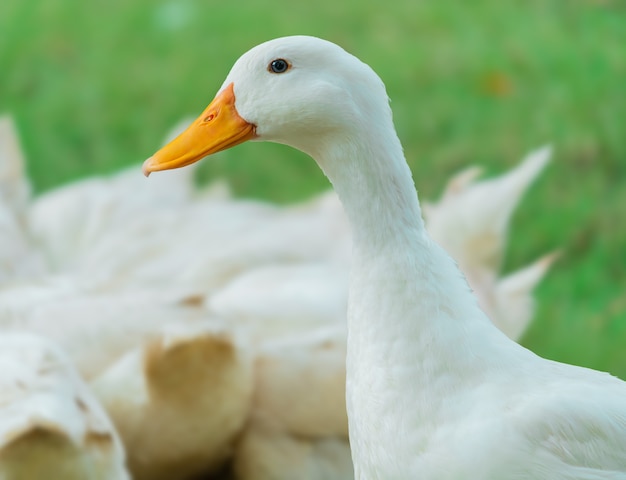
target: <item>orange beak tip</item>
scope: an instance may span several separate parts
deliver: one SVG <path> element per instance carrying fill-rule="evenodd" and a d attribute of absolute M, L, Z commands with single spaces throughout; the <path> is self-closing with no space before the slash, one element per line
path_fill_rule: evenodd
<path fill-rule="evenodd" d="M 146 161 L 145 160 L 142 166 L 142 171 L 145 176 L 148 177 L 152 171 L 150 167 L 151 167 L 151 165 L 153 157 L 149 157 Z"/>

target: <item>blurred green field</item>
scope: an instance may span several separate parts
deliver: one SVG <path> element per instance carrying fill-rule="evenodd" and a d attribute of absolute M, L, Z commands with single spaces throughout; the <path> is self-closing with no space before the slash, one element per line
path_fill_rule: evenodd
<path fill-rule="evenodd" d="M 224 2 L 195 0 L 163 1 L 137 0 L 4 0 L 0 6 L 0 111 L 13 113 L 19 126 L 36 190 L 40 192 L 81 176 L 106 173 L 143 160 L 157 148 L 166 130 L 185 115 L 197 115 L 210 101 L 235 59 L 251 46 L 276 36 L 308 33 L 335 41 L 371 65 L 387 83 L 398 130 L 422 198 L 435 198 L 451 173 L 472 163 L 484 165 L 490 175 L 508 169 L 531 149 L 550 142 L 555 148 L 554 161 L 523 202 L 515 218 L 506 270 L 516 269 L 550 250 L 562 249 L 562 258 L 539 288 L 537 317 L 523 343 L 543 356 L 610 371 L 626 380 L 626 3 L 622 1 L 478 0 L 463 2 L 436 0 L 375 1 L 365 0 L 294 2 L 289 0 Z M 287 147 L 265 144 L 245 144 L 204 165 L 202 177 L 226 176 L 240 195 L 261 197 L 281 202 L 295 201 L 328 187 L 314 163 Z"/>

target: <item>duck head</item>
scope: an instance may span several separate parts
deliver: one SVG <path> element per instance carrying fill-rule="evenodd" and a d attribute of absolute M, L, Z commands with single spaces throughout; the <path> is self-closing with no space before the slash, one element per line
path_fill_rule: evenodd
<path fill-rule="evenodd" d="M 383 83 L 370 67 L 335 44 L 315 37 L 294 36 L 272 40 L 253 48 L 237 60 L 215 98 L 196 120 L 183 133 L 144 162 L 143 171 L 147 175 L 155 171 L 183 167 L 212 154 L 249 140 L 278 142 L 289 145 L 315 157 L 322 151 L 332 145 L 342 145 L 363 137 L 365 128 L 392 120 Z"/>

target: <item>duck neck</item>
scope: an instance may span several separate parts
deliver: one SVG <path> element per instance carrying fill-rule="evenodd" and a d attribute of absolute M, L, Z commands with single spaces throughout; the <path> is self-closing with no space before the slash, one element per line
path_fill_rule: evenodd
<path fill-rule="evenodd" d="M 354 247 L 348 311 L 347 401 L 353 457 L 358 478 L 367 478 L 357 472 L 377 467 L 370 465 L 371 459 L 386 455 L 386 449 L 405 433 L 416 441 L 412 447 L 418 448 L 428 441 L 428 424 L 441 415 L 439 399 L 445 398 L 479 377 L 489 367 L 489 360 L 506 340 L 486 319 L 455 263 L 426 233 L 412 177 L 394 129 L 390 127 L 383 141 L 380 134 L 364 136 L 364 143 L 344 142 L 350 145 L 317 158 L 341 199 L 352 226 Z M 395 452 L 396 460 L 402 461 L 402 452 Z M 388 478 L 397 478 L 387 471 Z"/>
<path fill-rule="evenodd" d="M 351 224 L 355 249 L 378 249 L 397 242 L 414 241 L 424 233 L 424 224 L 411 172 L 404 158 L 400 142 L 396 135 L 395 130 L 391 129 L 392 135 L 387 136 L 385 142 L 377 142 L 376 136 L 368 136 L 367 143 L 343 142 L 341 148 L 328 150 L 319 163 L 334 187 L 345 209 Z"/>
<path fill-rule="evenodd" d="M 426 232 L 411 172 L 404 158 L 401 145 L 391 124 L 386 135 L 363 135 L 363 142 L 341 142 L 342 148 L 327 152 L 318 160 L 342 201 L 353 230 L 353 259 L 350 291 L 349 328 L 351 337 L 381 345 L 386 341 L 395 346 L 399 338 L 414 343 L 445 318 L 461 323 L 472 317 L 484 317 L 454 261 L 437 245 L 432 241 Z M 390 361 L 404 352 L 390 352 Z M 413 363 L 417 353 L 413 352 L 410 359 Z"/>

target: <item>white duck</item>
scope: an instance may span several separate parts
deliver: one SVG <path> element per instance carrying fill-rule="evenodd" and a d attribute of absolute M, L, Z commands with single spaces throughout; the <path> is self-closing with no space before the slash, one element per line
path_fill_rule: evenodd
<path fill-rule="evenodd" d="M 517 341 L 522 337 L 530 323 L 535 311 L 535 302 L 532 294 L 533 290 L 541 280 L 554 262 L 558 259 L 559 255 L 558 251 L 543 256 L 531 264 L 497 279 L 493 272 L 485 271 L 479 276 L 475 276 L 472 287 L 481 307 L 497 327 L 510 338 Z"/>
<path fill-rule="evenodd" d="M 411 175 L 395 131 L 384 85 L 371 68 L 334 44 L 315 38 L 299 36 L 277 39 L 253 48 L 236 62 L 215 99 L 188 130 L 144 163 L 144 173 L 188 165 L 207 155 L 251 139 L 286 143 L 311 155 L 332 182 L 352 224 L 354 248 L 348 315 L 347 399 L 350 439 L 356 478 L 361 479 L 533 479 L 626 479 L 626 383 L 607 374 L 543 359 L 509 339 L 493 325 L 479 307 L 453 260 L 427 236 Z"/>
<path fill-rule="evenodd" d="M 189 305 L 187 300 L 194 297 L 194 291 L 155 290 L 135 288 L 113 293 L 101 293 L 86 291 L 71 277 L 56 277 L 0 289 L 0 334 L 18 331 L 29 331 L 56 341 L 76 364 L 83 378 L 90 380 L 107 368 L 123 354 L 144 343 L 157 338 L 162 328 L 172 324 L 195 325 L 205 319 L 207 315 L 199 306 Z"/>
<path fill-rule="evenodd" d="M 296 478 L 309 480 L 344 479 L 353 478 L 353 474 L 348 441 L 348 430 L 345 406 L 345 324 L 305 332 L 275 341 L 269 341 L 260 346 L 255 363 L 255 387 L 249 420 L 235 451 L 234 469 L 239 480 L 287 480 Z"/>
<path fill-rule="evenodd" d="M 473 271 L 488 269 L 497 272 L 501 267 L 506 244 L 510 219 L 523 194 L 544 168 L 549 160 L 551 152 L 550 147 L 543 147 L 527 155 L 518 166 L 502 175 L 477 182 L 474 181 L 481 171 L 479 167 L 470 167 L 455 175 L 448 183 L 441 199 L 435 203 L 426 202 L 423 206 L 424 216 L 429 234 L 455 259 L 466 276 Z"/>
<path fill-rule="evenodd" d="M 124 465 L 125 457 L 121 442 L 105 412 L 82 380 L 65 354 L 52 342 L 28 333 L 0 334 L 0 480 L 28 480 L 39 479 L 62 480 L 125 480 L 130 479 Z"/>
<path fill-rule="evenodd" d="M 27 330 L 57 341 L 75 363 L 83 378 L 90 381 L 92 389 L 111 417 L 127 450 L 128 465 L 135 479 L 183 479 L 194 473 L 219 467 L 231 451 L 234 437 L 239 433 L 248 414 L 252 387 L 252 361 L 250 352 L 219 322 L 209 320 L 196 295 L 189 291 L 130 289 L 117 292 L 97 293 L 84 291 L 66 278 L 67 282 L 40 282 L 0 289 L 0 338 Z M 186 386 L 192 385 L 193 393 Z"/>
<path fill-rule="evenodd" d="M 92 252 L 94 248 L 113 231 L 132 225 L 133 221 L 161 207 L 181 207 L 189 202 L 196 192 L 193 180 L 194 170 L 177 172 L 176 174 L 160 180 L 168 183 L 168 188 L 159 188 L 159 184 L 147 188 L 139 183 L 133 167 L 109 176 L 91 177 L 56 188 L 37 197 L 30 204 L 28 210 L 28 229 L 45 255 L 51 268 L 56 271 L 62 270 L 66 271 Z M 181 131 L 182 125 L 176 125 L 165 138 L 170 139 Z M 110 265 L 111 258 L 101 264 Z M 92 270 L 92 276 L 102 268 Z"/>
<path fill-rule="evenodd" d="M 272 264 L 248 270 L 207 298 L 207 308 L 214 314 L 248 330 L 251 336 L 256 339 L 274 339 L 299 332 L 314 330 L 320 327 L 345 324 L 347 300 L 348 268 L 327 262 L 303 263 L 292 262 L 285 264 Z"/>
<path fill-rule="evenodd" d="M 243 426 L 249 410 L 253 384 L 251 356 L 234 334 L 215 322 L 205 322 L 195 325 L 177 325 L 164 328 L 159 336 L 128 353 L 91 383 L 91 387 L 111 416 L 127 449 L 129 467 L 135 480 L 184 480 L 201 473 L 219 469 L 232 452 L 233 444 Z"/>

